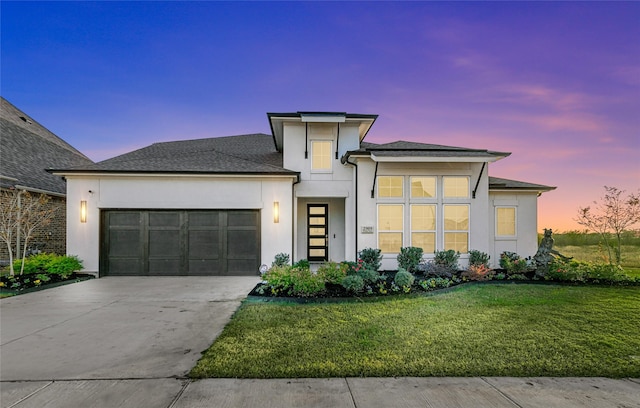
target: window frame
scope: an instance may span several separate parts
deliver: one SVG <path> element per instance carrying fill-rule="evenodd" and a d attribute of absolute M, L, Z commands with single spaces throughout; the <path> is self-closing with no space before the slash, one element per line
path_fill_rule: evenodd
<path fill-rule="evenodd" d="M 437 242 L 438 212 L 438 203 L 410 203 L 409 235 L 410 245 L 414 247 L 413 234 L 416 233 L 425 233 L 433 235 L 433 251 L 428 251 L 421 247 L 425 254 L 434 254 L 437 249 Z M 434 225 L 434 229 L 430 230 L 426 229 L 414 229 L 413 221 L 414 207 L 419 207 L 417 206 L 433 207 L 434 215 L 433 221 Z"/>
<path fill-rule="evenodd" d="M 381 240 L 380 238 L 382 234 L 400 234 L 400 248 L 404 247 L 405 227 L 405 207 L 404 203 L 377 203 L 376 209 L 377 211 L 376 217 L 377 229 L 377 248 L 381 249 L 381 254 L 396 254 L 400 253 L 400 249 L 396 252 L 385 252 L 381 246 Z M 401 223 L 401 230 L 385 230 L 381 229 L 380 208 L 383 207 L 393 207 L 401 207 L 401 211 L 400 214 L 402 218 Z"/>
<path fill-rule="evenodd" d="M 404 200 L 405 196 L 404 192 L 405 188 L 404 184 L 405 184 L 405 176 L 389 175 L 381 175 L 377 177 L 377 186 L 376 190 L 378 199 L 387 200 Z M 381 181 L 385 179 L 394 179 L 396 178 L 400 179 L 400 184 L 401 194 L 398 196 L 383 196 L 381 193 L 381 188 L 383 188 Z M 389 191 L 390 190 L 395 187 L 389 187 Z"/>
<path fill-rule="evenodd" d="M 443 200 L 467 200 L 471 198 L 470 195 L 471 186 L 470 185 L 470 176 L 442 176 L 442 196 Z M 447 196 L 447 180 L 452 180 L 454 179 L 466 179 L 467 189 L 465 196 Z M 456 188 L 457 191 L 457 185 Z"/>
<path fill-rule="evenodd" d="M 513 205 L 501 205 L 495 207 L 495 237 L 499 239 L 506 239 L 513 238 L 517 237 L 518 233 L 518 219 L 517 212 L 518 214 L 517 206 Z M 513 234 L 508 235 L 499 233 L 499 218 L 498 214 L 500 209 L 513 209 Z"/>
<path fill-rule="evenodd" d="M 438 176 L 409 176 L 409 198 L 413 200 L 434 200 L 438 199 Z M 421 196 L 413 196 L 413 179 L 428 179 L 433 179 L 434 183 L 434 187 L 433 196 L 429 197 Z"/>
<path fill-rule="evenodd" d="M 454 249 L 462 254 L 466 254 L 469 252 L 470 240 L 471 214 L 471 205 L 468 203 L 442 203 L 442 240 L 443 238 L 442 245 L 443 250 Z M 465 207 L 467 210 L 467 225 L 465 230 L 459 229 L 451 230 L 453 229 L 447 229 L 446 217 L 447 207 Z M 457 248 L 447 248 L 447 234 L 457 234 L 459 233 L 466 233 L 466 251 L 462 251 Z"/>
<path fill-rule="evenodd" d="M 310 165 L 312 173 L 332 173 L 333 169 L 333 155 L 332 157 L 333 149 L 333 140 L 328 140 L 319 139 L 310 141 L 311 149 L 311 161 Z M 316 150 L 316 145 L 320 144 L 328 144 L 329 146 L 327 157 L 329 161 L 328 162 L 329 165 L 328 168 L 315 168 L 314 166 L 316 155 L 315 156 Z"/>

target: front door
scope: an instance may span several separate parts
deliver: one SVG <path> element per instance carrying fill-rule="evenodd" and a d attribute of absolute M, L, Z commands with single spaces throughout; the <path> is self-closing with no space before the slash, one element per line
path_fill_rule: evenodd
<path fill-rule="evenodd" d="M 308 261 L 318 261 L 322 262 L 328 260 L 328 204 L 308 204 L 307 209 L 308 226 L 307 231 L 308 240 L 307 245 L 308 250 L 307 257 Z"/>

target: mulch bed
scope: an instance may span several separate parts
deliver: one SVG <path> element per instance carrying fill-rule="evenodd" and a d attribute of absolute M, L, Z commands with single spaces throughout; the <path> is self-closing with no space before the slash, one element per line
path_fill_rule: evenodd
<path fill-rule="evenodd" d="M 15 275 L 13 278 L 8 275 L 0 276 L 0 281 L 2 284 L 0 288 L 0 294 L 5 295 L 14 295 L 42 290 L 67 284 L 87 280 L 95 277 L 92 275 L 77 273 L 73 273 L 65 277 L 60 275 L 52 274 L 47 275 L 51 279 L 45 283 L 34 274 Z"/>

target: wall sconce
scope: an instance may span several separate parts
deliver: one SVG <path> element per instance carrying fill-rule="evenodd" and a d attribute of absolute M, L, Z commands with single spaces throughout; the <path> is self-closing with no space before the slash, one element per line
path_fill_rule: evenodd
<path fill-rule="evenodd" d="M 87 201 L 82 200 L 80 203 L 80 222 L 82 223 L 86 223 L 87 221 Z"/>
<path fill-rule="evenodd" d="M 274 223 L 279 223 L 279 203 L 278 201 L 274 201 L 273 206 L 273 211 Z"/>

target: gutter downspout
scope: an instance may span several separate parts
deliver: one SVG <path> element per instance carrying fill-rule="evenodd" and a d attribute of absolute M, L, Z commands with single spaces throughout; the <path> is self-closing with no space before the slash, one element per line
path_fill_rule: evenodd
<path fill-rule="evenodd" d="M 345 156 L 343 164 L 349 164 L 354 166 L 355 172 L 355 218 L 354 216 L 355 222 L 355 229 L 354 233 L 355 239 L 355 258 L 356 262 L 358 258 L 358 224 L 359 226 L 358 219 L 358 168 L 357 163 L 353 163 L 348 161 L 348 156 Z"/>

